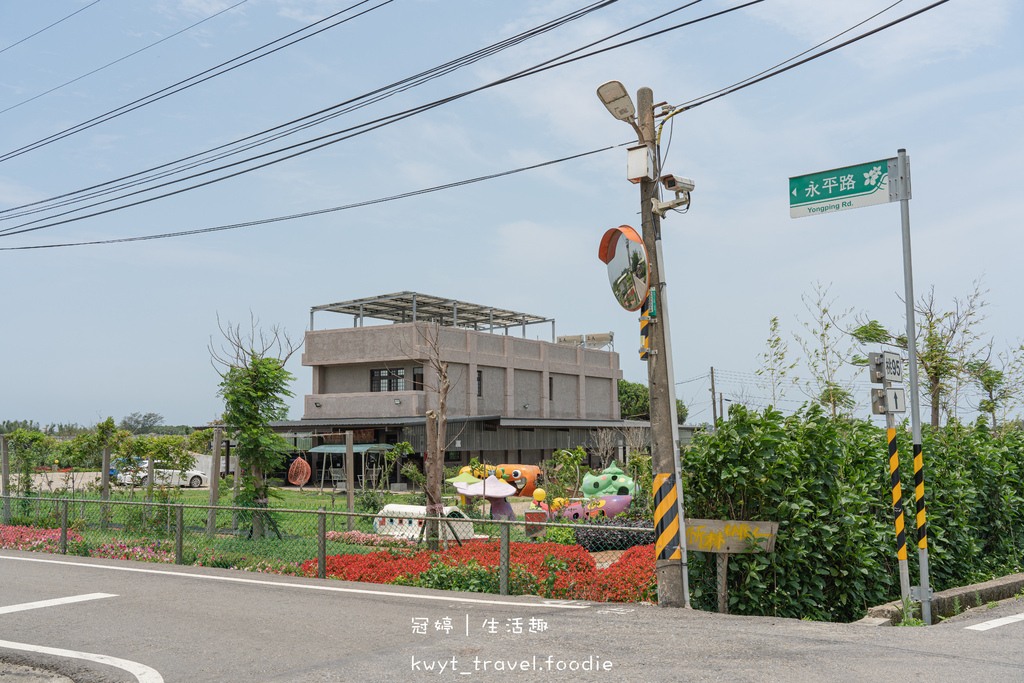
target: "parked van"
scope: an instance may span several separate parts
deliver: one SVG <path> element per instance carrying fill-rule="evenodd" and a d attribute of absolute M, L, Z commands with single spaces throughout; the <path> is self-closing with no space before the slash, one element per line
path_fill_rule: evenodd
<path fill-rule="evenodd" d="M 422 535 L 426 510 L 425 506 L 398 504 L 387 504 L 374 520 L 373 529 L 377 534 L 413 540 L 419 540 Z M 441 539 L 451 541 L 457 540 L 462 541 L 471 540 L 474 535 L 473 523 L 458 507 L 443 507 L 443 515 L 448 521 L 441 521 Z"/>

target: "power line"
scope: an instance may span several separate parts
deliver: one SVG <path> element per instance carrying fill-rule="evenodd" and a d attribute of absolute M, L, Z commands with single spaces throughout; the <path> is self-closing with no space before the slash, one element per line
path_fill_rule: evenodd
<path fill-rule="evenodd" d="M 621 147 L 631 143 L 620 144 L 515 169 L 400 194 L 351 204 L 278 217 L 192 230 L 161 234 L 85 242 L 13 247 L 0 247 L 0 251 L 9 251 L 107 244 L 158 239 L 208 233 L 261 225 L 291 220 L 383 203 L 462 186 L 560 163 Z"/>
<path fill-rule="evenodd" d="M 47 26 L 16 42 L 0 50 L 0 54 L 32 38 L 53 27 L 100 2 L 100 0 L 94 0 L 93 2 Z"/>
<path fill-rule="evenodd" d="M 126 176 L 61 195 L 0 211 L 0 215 L 5 214 L 0 220 L 8 220 L 84 201 L 179 173 L 268 143 L 330 119 L 363 107 L 422 84 L 566 24 L 619 0 L 602 0 L 569 13 L 511 37 L 427 70 L 313 113 L 213 148 Z M 243 147 L 225 152 L 220 151 L 245 142 Z M 200 162 L 192 160 L 215 153 L 221 152 Z M 190 162 L 172 170 L 160 171 L 184 162 Z M 256 142 L 248 142 L 271 133 L 275 134 Z M 152 175 L 130 182 L 122 182 L 145 175 Z M 50 206 L 25 211 L 30 207 L 37 207 L 46 204 Z M 84 195 L 77 198 L 58 201 L 76 195 Z M 103 191 L 91 192 L 106 187 Z"/>
<path fill-rule="evenodd" d="M 765 0 L 752 0 L 751 2 L 696 19 L 691 21 L 613 46 L 564 61 L 558 61 L 563 57 L 557 57 L 536 67 L 524 70 L 505 78 L 453 96 L 395 114 L 311 140 L 245 160 L 216 169 L 191 176 L 185 180 L 249 161 L 314 142 L 376 123 L 377 124 L 348 136 L 321 144 L 311 149 L 306 150 L 244 170 L 192 186 L 140 201 L 87 215 L 39 226 L 17 230 L 24 226 L 16 226 L 0 232 L 10 235 L 42 229 L 92 217 L 174 195 L 270 165 L 314 150 L 395 122 L 473 93 L 507 82 L 590 56 L 645 39 L 729 12 L 764 1 Z M 933 4 L 898 19 L 804 60 L 751 81 L 742 86 L 716 94 L 687 108 L 692 108 L 721 97 L 730 93 L 779 74 L 869 36 L 896 25 L 947 2 L 949 0 L 940 0 Z M 90 244 L 102 244 L 123 241 L 135 241 L 141 239 L 153 239 L 165 237 L 172 237 L 230 228 L 261 224 L 259 221 L 194 231 L 187 231 L 160 235 L 95 242 Z M 366 203 L 312 212 L 274 219 L 267 219 L 261 222 L 272 222 L 311 215 L 332 210 L 355 207 Z M 46 248 L 54 246 L 76 246 L 91 243 L 70 243 L 59 245 L 37 245 L 3 249 L 7 250 L 15 250 L 35 248 Z M 609 148 L 604 148 L 576 156 L 582 156 Z M 373 200 L 367 203 L 376 203 L 383 200 Z M 496 174 L 488 177 L 496 177 L 503 174 Z M 446 189 L 445 185 L 436 189 Z"/>
<path fill-rule="evenodd" d="M 0 155 L 0 162 L 3 162 L 52 143 L 158 101 L 240 67 L 352 20 L 390 3 L 395 0 L 384 0 L 377 5 L 273 49 L 269 51 L 233 65 L 217 73 L 210 73 L 227 65 L 242 59 L 357 7 L 364 4 L 370 0 L 360 0 L 359 2 L 316 22 L 204 71 L 110 111 L 19 148 Z"/>
<path fill-rule="evenodd" d="M 9 235 L 25 233 L 86 219 L 162 199 L 241 175 L 320 149 L 392 124 L 475 93 L 591 56 L 680 28 L 689 26 L 766 0 L 751 0 L 746 3 L 701 17 L 642 37 L 569 59 L 563 58 L 587 47 L 577 49 L 546 61 L 540 64 L 470 90 L 377 119 L 285 147 L 144 189 L 124 194 L 117 198 L 105 200 L 46 218 L 33 220 L 2 230 L 0 234 Z M 180 189 L 115 207 L 80 216 L 38 225 L 34 224 L 172 185 L 190 180 L 296 149 L 313 143 L 319 143 L 307 149 L 293 152 L 285 156 Z M 690 4 L 695 4 L 701 0 L 693 0 Z"/>
<path fill-rule="evenodd" d="M 105 69 L 175 37 L 192 29 L 243 4 L 249 0 L 240 0 L 240 1 L 193 24 L 111 62 L 27 99 L 0 110 L 1 114 L 26 104 Z"/>
<path fill-rule="evenodd" d="M 690 105 L 681 107 L 678 111 L 686 111 L 733 93 L 802 65 L 882 31 L 892 27 L 941 5 L 950 0 L 939 0 L 932 4 L 911 13 L 823 51 L 784 67 L 775 70 L 712 95 L 704 97 Z"/>

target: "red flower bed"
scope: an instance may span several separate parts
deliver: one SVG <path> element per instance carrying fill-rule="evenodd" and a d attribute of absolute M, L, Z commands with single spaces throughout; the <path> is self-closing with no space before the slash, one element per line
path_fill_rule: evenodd
<path fill-rule="evenodd" d="M 618 560 L 606 569 L 597 569 L 594 558 L 581 547 L 550 543 L 510 543 L 510 564 L 537 577 L 543 597 L 608 602 L 656 601 L 656 582 L 653 546 L 635 546 L 626 551 Z M 393 583 L 398 576 L 415 577 L 435 563 L 458 567 L 473 561 L 484 567 L 499 567 L 500 547 L 498 542 L 472 541 L 437 552 L 386 550 L 363 555 L 339 555 L 327 557 L 326 572 L 328 577 L 344 580 L 374 583 Z M 302 571 L 309 576 L 317 576 L 317 560 L 310 560 L 302 564 Z"/>

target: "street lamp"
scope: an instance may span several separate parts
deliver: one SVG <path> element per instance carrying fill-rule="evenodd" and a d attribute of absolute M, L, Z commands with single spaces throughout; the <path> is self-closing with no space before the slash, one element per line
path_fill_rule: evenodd
<path fill-rule="evenodd" d="M 599 98 L 614 118 L 629 123 L 634 129 L 638 136 L 639 144 L 644 145 L 645 141 L 643 133 L 636 122 L 636 111 L 631 98 L 621 82 L 614 80 L 605 83 L 598 87 L 597 94 Z"/>

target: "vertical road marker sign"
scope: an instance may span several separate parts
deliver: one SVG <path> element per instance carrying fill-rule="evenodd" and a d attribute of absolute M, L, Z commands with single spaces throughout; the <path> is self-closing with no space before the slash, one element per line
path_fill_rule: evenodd
<path fill-rule="evenodd" d="M 677 499 L 677 493 L 674 474 L 664 473 L 657 473 L 654 479 L 655 528 L 656 540 L 656 560 L 677 560 L 681 558 L 681 553 L 679 543 L 679 521 Z"/>
<path fill-rule="evenodd" d="M 905 524 L 900 477 L 898 451 L 896 441 L 896 429 L 891 427 L 887 430 L 889 462 L 892 492 L 894 521 L 896 534 L 897 553 L 901 582 L 901 597 L 905 600 L 909 599 L 909 574 L 905 530 Z"/>
<path fill-rule="evenodd" d="M 640 327 L 641 345 L 639 351 L 641 360 L 646 362 L 649 358 L 650 341 L 649 338 L 649 326 L 652 315 L 650 305 L 652 295 L 648 294 L 641 307 Z"/>

